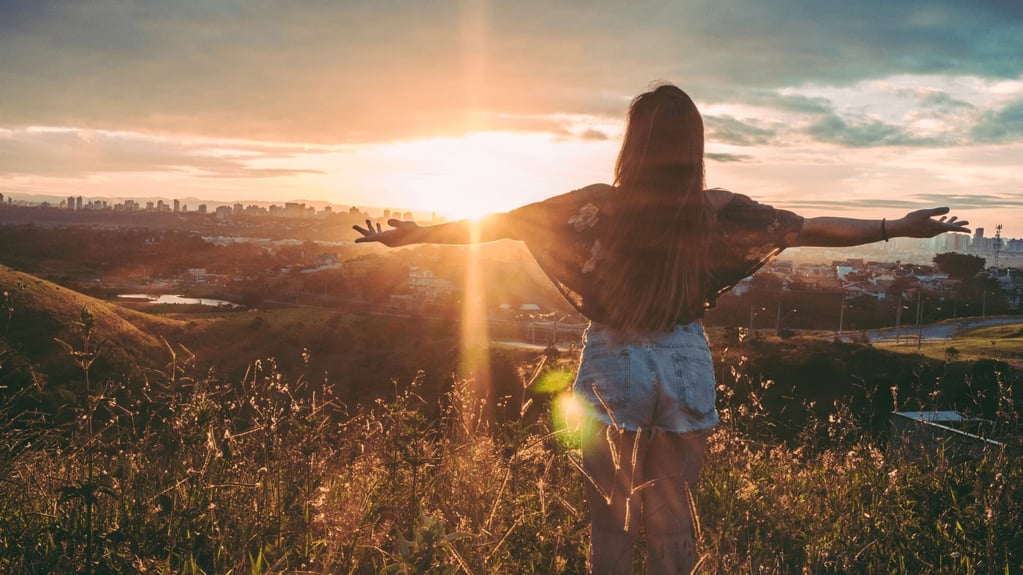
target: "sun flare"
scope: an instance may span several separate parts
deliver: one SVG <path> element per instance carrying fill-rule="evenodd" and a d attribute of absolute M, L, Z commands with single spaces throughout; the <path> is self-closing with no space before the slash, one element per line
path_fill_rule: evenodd
<path fill-rule="evenodd" d="M 456 137 L 436 138 L 392 145 L 390 154 L 405 167 L 391 175 L 393 184 L 412 191 L 419 209 L 433 211 L 438 215 L 450 219 L 473 218 L 497 211 L 504 211 L 526 203 L 542 183 L 536 168 L 550 162 L 554 143 L 550 135 L 485 132 Z"/>

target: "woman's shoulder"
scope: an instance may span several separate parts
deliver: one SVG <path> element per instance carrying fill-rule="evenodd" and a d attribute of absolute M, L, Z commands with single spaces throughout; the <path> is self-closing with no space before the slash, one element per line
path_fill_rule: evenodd
<path fill-rule="evenodd" d="M 730 191 L 719 188 L 705 189 L 705 193 L 712 211 L 718 212 L 734 199 L 737 195 Z"/>
<path fill-rule="evenodd" d="M 544 201 L 555 203 L 563 203 L 598 202 L 607 199 L 615 189 L 612 185 L 604 183 L 594 183 L 550 198 Z"/>
<path fill-rule="evenodd" d="M 536 217 L 550 217 L 557 218 L 564 214 L 571 214 L 590 204 L 603 207 L 606 201 L 611 195 L 614 186 L 598 183 L 580 188 L 528 204 L 509 212 L 514 215 Z"/>

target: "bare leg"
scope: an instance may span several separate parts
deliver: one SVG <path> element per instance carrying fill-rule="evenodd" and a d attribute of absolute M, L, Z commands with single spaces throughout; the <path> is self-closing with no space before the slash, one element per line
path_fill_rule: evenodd
<path fill-rule="evenodd" d="M 647 442 L 649 451 L 644 461 L 643 476 L 652 481 L 645 485 L 641 492 L 643 503 L 643 521 L 646 534 L 648 554 L 646 564 L 647 572 L 652 575 L 689 575 L 695 566 L 696 560 L 693 537 L 693 519 L 688 490 L 694 489 L 700 474 L 706 449 L 708 433 L 684 434 L 660 431 L 654 431 Z"/>
<path fill-rule="evenodd" d="M 628 574 L 632 572 L 634 546 L 641 513 L 641 498 L 633 489 L 643 480 L 636 474 L 641 468 L 647 442 L 643 439 L 647 434 L 616 429 L 591 419 L 583 427 L 583 466 L 588 476 L 587 489 L 591 513 L 591 541 L 588 565 L 590 572 L 597 575 Z"/>

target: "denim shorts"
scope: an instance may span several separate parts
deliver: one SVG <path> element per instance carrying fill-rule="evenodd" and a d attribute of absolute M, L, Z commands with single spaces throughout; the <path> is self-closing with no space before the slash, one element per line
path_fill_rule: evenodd
<path fill-rule="evenodd" d="M 706 335 L 699 321 L 676 326 L 674 332 L 623 332 L 602 324 L 591 323 L 584 337 L 585 343 L 577 376 L 573 388 L 575 396 L 590 416 L 606 424 L 628 430 L 655 429 L 683 433 L 706 431 L 719 422 L 715 404 L 715 386 L 713 362 Z"/>

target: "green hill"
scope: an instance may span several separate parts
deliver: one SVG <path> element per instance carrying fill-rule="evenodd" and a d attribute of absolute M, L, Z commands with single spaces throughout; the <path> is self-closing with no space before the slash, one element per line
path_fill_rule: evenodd
<path fill-rule="evenodd" d="M 80 350 L 83 344 L 81 330 L 76 324 L 81 318 L 82 310 L 87 309 L 94 319 L 94 330 L 91 340 L 92 347 L 102 344 L 102 351 L 95 365 L 97 374 L 131 372 L 141 367 L 159 366 L 167 362 L 168 354 L 160 336 L 172 338 L 181 333 L 186 325 L 183 321 L 149 315 L 81 294 L 40 278 L 14 270 L 0 265 L 0 297 L 4 303 L 0 323 L 0 336 L 4 337 L 7 356 L 19 355 L 50 380 L 72 377 L 77 369 L 55 337 Z"/>

